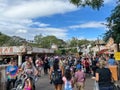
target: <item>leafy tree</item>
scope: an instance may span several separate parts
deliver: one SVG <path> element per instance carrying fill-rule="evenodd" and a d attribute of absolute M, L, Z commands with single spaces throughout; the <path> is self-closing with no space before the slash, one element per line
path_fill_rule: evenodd
<path fill-rule="evenodd" d="M 62 50 L 59 49 L 57 50 L 55 50 L 55 54 L 58 55 L 65 55 L 66 54 L 66 50 L 64 49 L 60 49 Z"/>
<path fill-rule="evenodd" d="M 87 45 L 91 42 L 89 40 L 83 39 L 84 40 L 79 40 L 78 43 L 79 46 L 83 45 Z"/>
<path fill-rule="evenodd" d="M 107 19 L 107 23 L 108 21 L 107 27 L 110 29 L 105 33 L 104 37 L 104 41 L 105 39 L 107 41 L 111 36 L 114 40 L 114 41 L 117 45 L 117 51 L 120 51 L 119 45 L 120 41 L 120 4 L 118 4 L 112 12 L 112 13 Z"/>
<path fill-rule="evenodd" d="M 8 41 L 5 43 L 7 47 L 8 46 L 20 46 L 26 43 L 27 44 L 28 43 L 25 39 L 18 36 L 14 36 L 10 37 Z"/>
<path fill-rule="evenodd" d="M 36 44 L 38 44 L 43 48 L 51 48 L 52 43 L 53 44 L 55 44 L 59 47 L 61 47 L 65 46 L 65 42 L 61 39 L 59 39 L 54 36 L 47 36 L 43 37 L 42 35 L 36 35 L 34 38 Z"/>
<path fill-rule="evenodd" d="M 78 40 L 77 38 L 73 37 L 72 39 L 67 42 L 67 46 L 69 50 L 67 51 L 71 51 L 73 53 L 77 53 L 78 52 L 77 48 L 78 49 L 77 47 L 81 47 L 83 45 L 88 45 L 92 43 L 93 43 L 93 41 L 85 40 L 87 39 Z"/>
<path fill-rule="evenodd" d="M 78 6 L 84 6 L 82 7 L 89 6 L 94 9 L 98 9 L 98 11 L 100 7 L 103 6 L 104 0 L 70 0 L 70 2 Z"/>
<path fill-rule="evenodd" d="M 37 44 L 41 44 L 42 38 L 43 38 L 42 34 L 38 34 L 40 35 L 36 35 L 34 38 L 35 43 Z"/>
<path fill-rule="evenodd" d="M 10 37 L 4 34 L 3 35 L 0 31 L 0 46 L 4 46 L 2 45 L 6 46 L 6 42 L 7 44 L 10 39 Z"/>
<path fill-rule="evenodd" d="M 77 38 L 73 37 L 69 42 L 69 46 L 71 47 L 75 47 L 79 46 L 80 47 L 82 45 L 87 45 L 91 43 L 91 41 L 85 39 L 79 40 Z"/>
<path fill-rule="evenodd" d="M 101 6 L 102 7 L 104 5 L 104 1 L 106 0 L 71 0 L 69 1 L 77 6 L 84 6 L 82 7 L 88 6 L 92 8 L 92 9 L 96 9 L 99 10 Z M 117 4 L 118 2 L 119 4 L 120 0 L 117 0 Z"/>
<path fill-rule="evenodd" d="M 72 37 L 72 40 L 71 38 L 69 46 L 72 47 L 76 47 L 78 44 L 78 39 L 74 37 Z"/>
<path fill-rule="evenodd" d="M 19 43 L 19 40 L 13 40 L 12 38 L 8 40 L 6 44 L 8 46 L 18 46 L 22 45 L 20 41 Z"/>

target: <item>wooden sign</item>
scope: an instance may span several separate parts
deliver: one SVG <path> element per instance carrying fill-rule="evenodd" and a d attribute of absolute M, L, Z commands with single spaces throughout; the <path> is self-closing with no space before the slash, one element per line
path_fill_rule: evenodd
<path fill-rule="evenodd" d="M 26 50 L 24 46 L 13 46 L 9 47 L 0 47 L 0 55 L 15 55 L 16 54 L 25 52 Z"/>

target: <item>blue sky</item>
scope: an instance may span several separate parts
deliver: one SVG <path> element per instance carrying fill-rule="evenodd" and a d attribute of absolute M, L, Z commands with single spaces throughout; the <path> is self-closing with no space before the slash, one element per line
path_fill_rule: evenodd
<path fill-rule="evenodd" d="M 100 23 L 106 23 L 106 17 L 110 16 L 111 10 L 113 10 L 116 4 L 115 5 L 116 0 L 104 0 L 105 2 L 103 7 L 98 11 L 99 10 L 94 10 L 89 7 L 84 7 L 86 8 L 80 7 L 78 8 L 72 4 L 67 0 L 0 0 L 0 32 L 4 33 L 11 36 L 19 36 L 24 38 L 28 40 L 33 40 L 35 35 L 37 35 L 41 34 L 45 36 L 48 35 L 53 35 L 57 37 L 58 38 L 65 40 L 72 39 L 70 38 L 75 37 L 79 39 L 85 39 L 94 40 L 103 35 L 108 29 L 103 25 Z"/>

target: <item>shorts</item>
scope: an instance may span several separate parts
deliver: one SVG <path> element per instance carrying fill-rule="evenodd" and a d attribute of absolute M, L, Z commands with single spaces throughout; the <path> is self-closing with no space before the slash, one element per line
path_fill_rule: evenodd
<path fill-rule="evenodd" d="M 41 71 L 42 69 L 42 67 L 37 67 L 37 70 Z"/>
<path fill-rule="evenodd" d="M 82 90 L 84 89 L 84 82 L 77 82 L 76 85 L 77 88 L 81 88 L 79 89 Z"/>
<path fill-rule="evenodd" d="M 60 80 L 52 81 L 54 85 L 63 84 L 63 80 L 61 78 Z"/>

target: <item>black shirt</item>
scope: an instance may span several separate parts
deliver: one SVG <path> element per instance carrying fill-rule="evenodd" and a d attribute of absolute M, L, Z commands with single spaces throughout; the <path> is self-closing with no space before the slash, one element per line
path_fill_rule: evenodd
<path fill-rule="evenodd" d="M 99 70 L 98 68 L 96 72 L 99 74 L 99 79 L 98 83 L 100 87 L 112 86 L 110 85 L 112 84 L 111 81 L 112 75 L 109 69 L 107 68 L 99 68 Z"/>

